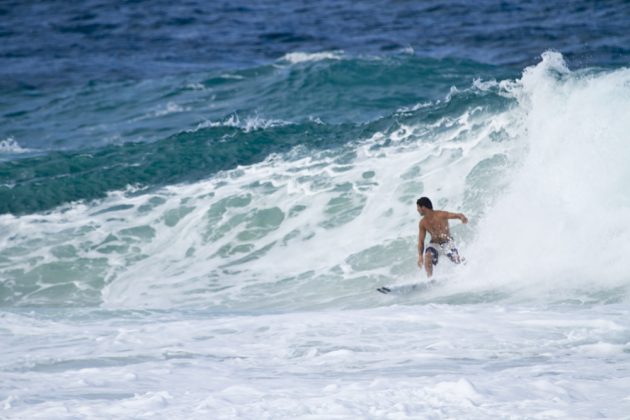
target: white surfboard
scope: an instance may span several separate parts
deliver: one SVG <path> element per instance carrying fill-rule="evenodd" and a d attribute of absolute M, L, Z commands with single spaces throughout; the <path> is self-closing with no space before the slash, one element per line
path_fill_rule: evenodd
<path fill-rule="evenodd" d="M 399 284 L 388 285 L 382 286 L 376 289 L 379 292 L 385 294 L 407 294 L 407 293 L 424 291 L 434 287 L 439 284 L 438 280 L 434 279 L 426 282 L 418 282 Z"/>

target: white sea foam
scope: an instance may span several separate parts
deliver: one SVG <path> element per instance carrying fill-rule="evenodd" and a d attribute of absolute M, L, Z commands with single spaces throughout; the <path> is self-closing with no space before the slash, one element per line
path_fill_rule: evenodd
<path fill-rule="evenodd" d="M 339 60 L 343 58 L 343 51 L 329 51 L 325 52 L 310 53 L 304 52 L 294 52 L 285 54 L 281 59 L 281 61 L 286 61 L 292 64 L 297 64 L 305 62 L 317 61 L 330 60 Z"/>
<path fill-rule="evenodd" d="M 206 88 L 202 83 L 198 82 L 192 82 L 186 85 L 187 88 L 192 90 L 201 91 L 206 90 Z"/>
<path fill-rule="evenodd" d="M 395 112 L 400 113 L 411 113 L 419 110 L 422 109 L 428 108 L 436 104 L 435 103 L 431 101 L 428 101 L 424 102 L 418 103 L 412 106 L 407 106 L 401 107 Z"/>
<path fill-rule="evenodd" d="M 248 116 L 242 120 L 237 114 L 233 114 L 221 121 L 209 121 L 207 120 L 200 123 L 191 131 L 197 131 L 201 129 L 213 127 L 233 127 L 240 128 L 247 132 L 255 130 L 286 125 L 290 124 L 289 122 L 276 119 L 266 119 L 256 115 L 252 116 Z"/>
<path fill-rule="evenodd" d="M 519 169 L 510 174 L 510 186 L 488 211 L 479 228 L 474 246 L 470 251 L 472 264 L 465 276 L 475 278 L 482 284 L 526 289 L 528 293 L 539 295 L 543 291 L 574 289 L 590 290 L 630 284 L 630 265 L 625 257 L 630 243 L 630 199 L 626 189 L 630 179 L 630 149 L 627 134 L 630 127 L 626 117 L 630 112 L 630 70 L 623 69 L 609 73 L 572 75 L 558 53 L 546 53 L 539 65 L 526 69 L 521 80 L 510 86 L 510 91 L 518 100 L 522 114 L 522 139 L 527 146 L 519 160 Z"/>
<path fill-rule="evenodd" d="M 567 317 L 566 309 L 540 311 L 538 307 L 471 305 L 467 306 L 427 305 L 410 308 L 402 306 L 364 310 L 230 316 L 201 312 L 140 312 L 120 313 L 115 317 L 102 311 L 65 319 L 34 316 L 30 314 L 5 314 L 0 334 L 5 372 L 0 387 L 4 415 L 15 418 L 43 419 L 56 418 L 140 418 L 145 417 L 194 418 L 438 418 L 623 418 L 630 408 L 626 372 L 628 357 L 619 343 L 628 341 L 628 307 L 611 305 L 571 313 L 572 323 L 562 326 L 545 320 Z M 590 326 L 593 317 L 624 326 L 622 330 L 603 330 Z M 27 353 L 23 353 L 25 341 L 33 344 Z"/>
<path fill-rule="evenodd" d="M 244 78 L 244 76 L 237 74 L 224 73 L 219 76 L 220 77 L 224 79 L 237 80 L 243 80 Z"/>
<path fill-rule="evenodd" d="M 13 137 L 9 137 L 3 140 L 0 140 L 0 154 L 16 154 L 29 153 L 33 151 L 27 148 L 23 148 Z"/>
<path fill-rule="evenodd" d="M 153 112 L 153 116 L 159 117 L 164 116 L 171 114 L 184 112 L 190 110 L 190 107 L 185 107 L 179 104 L 173 102 L 169 102 L 159 107 Z"/>

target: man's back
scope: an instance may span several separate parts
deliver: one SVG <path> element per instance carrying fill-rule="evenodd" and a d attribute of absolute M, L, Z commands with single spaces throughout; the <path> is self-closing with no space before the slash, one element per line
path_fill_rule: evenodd
<path fill-rule="evenodd" d="M 443 243 L 451 240 L 448 222 L 449 218 L 449 213 L 445 211 L 436 210 L 424 216 L 420 223 L 431 235 L 431 242 L 438 243 Z"/>

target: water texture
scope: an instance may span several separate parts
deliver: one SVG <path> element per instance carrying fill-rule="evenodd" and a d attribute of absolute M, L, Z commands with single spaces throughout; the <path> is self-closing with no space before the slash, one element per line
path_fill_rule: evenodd
<path fill-rule="evenodd" d="M 629 250 L 630 238 L 630 131 L 629 6 L 624 2 L 223 2 L 84 2 L 78 5 L 54 2 L 0 4 L 0 219 L 0 417 L 56 419 L 95 418 L 625 418 L 630 408 Z M 416 265 L 418 224 L 415 200 L 429 195 L 437 208 L 466 213 L 471 223 L 451 222 L 451 230 L 467 263 L 457 267 L 442 259 L 436 268 L 437 285 L 416 293 L 381 295 L 376 287 L 427 281 Z"/>

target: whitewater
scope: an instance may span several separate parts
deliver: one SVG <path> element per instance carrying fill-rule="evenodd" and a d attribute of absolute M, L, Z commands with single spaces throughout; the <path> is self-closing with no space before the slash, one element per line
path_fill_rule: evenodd
<path fill-rule="evenodd" d="M 0 348 L 1 352 L 0 415 L 12 418 L 436 418 L 626 418 L 630 410 L 630 264 L 626 256 L 630 249 L 630 143 L 630 69 L 569 69 L 561 53 L 548 51 L 517 78 L 478 78 L 469 87 L 453 88 L 441 98 L 402 108 L 380 120 L 348 129 L 353 139 L 334 147 L 291 144 L 259 159 L 189 181 L 147 187 L 133 182 L 96 200 L 71 201 L 49 210 L 22 215 L 0 214 Z M 435 270 L 441 284 L 419 293 L 381 295 L 377 286 L 427 281 L 416 265 L 418 217 L 414 201 L 424 194 L 438 207 L 467 214 L 470 224 L 451 223 L 451 231 L 468 263 L 456 267 L 442 260 Z M 236 130 L 245 134 L 291 130 L 293 120 L 231 117 L 198 125 L 190 135 L 207 130 Z M 274 64 L 279 69 L 351 60 L 338 51 L 318 54 L 292 53 Z M 8 153 L 30 153 L 12 139 L 3 141 Z M 185 107 L 167 106 L 154 111 L 160 115 L 187 112 Z M 303 127 L 315 133 L 326 124 L 314 118 Z"/>

